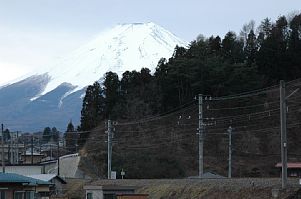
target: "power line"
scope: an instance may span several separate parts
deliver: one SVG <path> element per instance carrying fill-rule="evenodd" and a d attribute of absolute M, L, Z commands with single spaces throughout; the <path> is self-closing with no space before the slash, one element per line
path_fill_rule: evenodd
<path fill-rule="evenodd" d="M 116 126 L 132 125 L 146 123 L 152 121 L 159 120 L 166 117 L 173 115 L 181 111 L 181 112 L 183 111 L 187 111 L 194 108 L 197 108 L 192 106 L 194 105 L 191 105 L 187 107 L 186 108 L 175 111 L 170 111 L 164 114 L 160 114 L 160 115 L 147 118 L 139 120 L 132 122 L 117 123 Z"/>

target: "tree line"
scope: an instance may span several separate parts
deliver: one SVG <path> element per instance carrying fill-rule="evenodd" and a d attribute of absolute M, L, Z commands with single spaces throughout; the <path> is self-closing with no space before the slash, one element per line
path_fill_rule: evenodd
<path fill-rule="evenodd" d="M 256 28 L 253 21 L 244 25 L 239 35 L 231 30 L 222 38 L 218 36 L 205 37 L 200 35 L 186 47 L 176 47 L 170 59 L 161 58 L 153 74 L 148 68 L 143 68 L 139 71 L 125 71 L 120 78 L 115 72 L 107 72 L 102 83 L 97 82 L 87 87 L 81 113 L 81 123 L 78 130 L 85 131 L 93 129 L 106 119 L 121 120 L 133 120 L 166 112 L 171 110 L 190 101 L 199 93 L 215 96 L 229 95 L 277 84 L 281 80 L 291 80 L 301 77 L 301 14 L 296 14 L 289 17 L 281 16 L 274 22 L 267 18 Z"/>

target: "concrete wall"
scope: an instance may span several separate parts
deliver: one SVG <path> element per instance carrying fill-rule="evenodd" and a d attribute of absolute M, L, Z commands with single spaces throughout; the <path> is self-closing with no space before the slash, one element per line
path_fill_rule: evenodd
<path fill-rule="evenodd" d="M 80 157 L 78 154 L 72 154 L 68 155 L 60 157 L 60 175 L 61 177 L 70 178 L 83 178 L 85 177 L 83 172 L 79 169 Z"/>
<path fill-rule="evenodd" d="M 37 165 L 24 165 L 20 166 L 5 166 L 5 172 L 8 173 L 14 173 L 27 176 L 29 175 L 42 174 L 43 166 Z M 2 170 L 2 165 L 0 168 L 1 172 Z"/>
<path fill-rule="evenodd" d="M 53 163 L 44 164 L 44 168 L 43 173 L 46 174 L 57 174 L 57 162 L 51 162 Z"/>

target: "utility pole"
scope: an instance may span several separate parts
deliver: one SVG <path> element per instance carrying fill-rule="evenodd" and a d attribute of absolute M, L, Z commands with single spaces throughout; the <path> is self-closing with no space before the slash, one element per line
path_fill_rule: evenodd
<path fill-rule="evenodd" d="M 50 144 L 52 143 L 48 144 L 50 148 L 50 160 L 54 159 L 51 157 L 53 157 L 52 148 L 52 144 Z"/>
<path fill-rule="evenodd" d="M 57 151 L 57 161 L 58 167 L 57 174 L 59 177 L 60 173 L 60 149 L 59 142 L 58 140 Z"/>
<path fill-rule="evenodd" d="M 10 163 L 13 164 L 14 164 L 13 157 L 13 152 L 14 154 L 13 148 L 14 150 L 13 145 L 13 135 L 14 134 L 10 133 Z"/>
<path fill-rule="evenodd" d="M 2 132 L 1 136 L 2 134 L 1 139 L 2 143 L 1 141 L 2 145 L 2 172 L 5 173 L 5 162 L 4 157 L 5 159 L 4 154 L 4 138 L 3 131 L 4 127 L 2 123 L 1 126 L 1 132 Z"/>
<path fill-rule="evenodd" d="M 39 137 L 38 139 L 39 151 L 40 155 L 41 153 L 41 142 Z"/>
<path fill-rule="evenodd" d="M 287 111 L 286 98 L 286 94 L 285 87 L 286 89 L 285 83 L 282 79 L 280 82 L 280 113 L 281 131 L 281 151 L 282 169 L 282 188 L 285 189 L 287 185 L 287 128 L 286 115 Z"/>
<path fill-rule="evenodd" d="M 31 163 L 33 166 L 33 134 L 31 137 Z"/>
<path fill-rule="evenodd" d="M 231 178 L 232 176 L 232 127 L 230 126 L 227 131 L 228 131 L 229 139 L 229 150 L 228 165 L 228 178 Z"/>
<path fill-rule="evenodd" d="M 108 132 L 107 130 L 108 138 L 107 142 L 108 146 L 107 144 L 108 148 L 108 161 L 107 159 L 108 163 L 107 162 L 108 170 L 108 179 L 111 179 L 111 169 L 112 153 L 112 121 L 110 120 L 108 120 Z"/>
<path fill-rule="evenodd" d="M 24 146 L 24 151 L 23 149 L 24 157 L 23 163 L 26 162 L 27 162 L 27 155 L 26 157 L 27 146 L 28 140 L 26 136 L 26 139 L 23 140 Z"/>
<path fill-rule="evenodd" d="M 204 137 L 203 120 L 203 98 L 202 94 L 199 94 L 198 97 L 199 115 L 199 126 L 198 130 L 199 140 L 199 177 L 202 177 L 203 175 L 203 167 L 204 169 L 203 162 L 203 153 Z"/>
<path fill-rule="evenodd" d="M 17 142 L 16 155 L 16 163 L 19 164 L 19 133 L 17 130 Z"/>

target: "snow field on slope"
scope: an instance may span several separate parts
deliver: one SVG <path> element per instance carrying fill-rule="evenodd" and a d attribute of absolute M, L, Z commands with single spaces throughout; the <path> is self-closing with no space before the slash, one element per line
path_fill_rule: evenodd
<path fill-rule="evenodd" d="M 39 96 L 41 96 L 51 91 L 61 84 L 67 82 L 77 87 L 67 94 L 70 94 L 85 87 L 102 78 L 106 72 L 111 71 L 118 73 L 119 76 L 127 70 L 139 70 L 143 67 L 146 67 L 154 71 L 160 58 L 164 57 L 167 58 L 171 57 L 176 45 L 183 46 L 187 46 L 187 43 L 181 40 L 163 28 L 153 23 L 147 23 L 143 24 L 129 24 L 119 25 L 114 28 L 99 35 L 94 40 L 72 52 L 72 53 L 54 63 L 49 65 L 47 70 L 42 73 L 48 73 L 51 79 L 44 90 Z"/>

